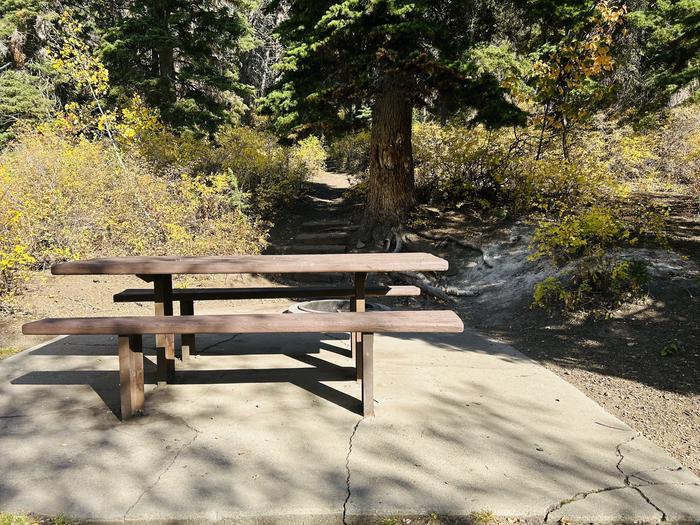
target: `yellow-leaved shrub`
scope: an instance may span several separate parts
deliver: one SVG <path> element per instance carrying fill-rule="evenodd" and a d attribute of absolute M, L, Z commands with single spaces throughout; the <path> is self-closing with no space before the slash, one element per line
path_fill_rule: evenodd
<path fill-rule="evenodd" d="M 0 234 L 0 296 L 16 289 L 28 268 L 43 268 L 58 260 L 96 256 L 145 255 L 202 255 L 256 253 L 265 245 L 265 231 L 246 215 L 233 198 L 229 174 L 218 175 L 226 181 L 180 174 L 164 176 L 134 150 L 123 156 L 123 164 L 118 161 L 109 142 L 63 135 L 53 130 L 27 132 L 13 145 L 0 155 L 0 178 L 2 185 L 0 208 L 3 218 Z"/>

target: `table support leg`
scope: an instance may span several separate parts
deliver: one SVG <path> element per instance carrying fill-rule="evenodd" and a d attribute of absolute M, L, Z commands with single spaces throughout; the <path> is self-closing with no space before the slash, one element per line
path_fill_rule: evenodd
<path fill-rule="evenodd" d="M 189 361 L 190 355 L 196 352 L 195 343 L 195 334 L 182 334 L 181 357 L 182 362 L 185 363 Z M 194 300 L 180 300 L 180 315 L 184 316 L 187 315 L 194 315 Z"/>
<path fill-rule="evenodd" d="M 120 383 L 121 413 L 121 419 L 125 420 L 142 411 L 144 404 L 144 375 L 142 345 L 142 335 L 118 336 L 119 371 Z"/>
<path fill-rule="evenodd" d="M 156 336 L 157 370 L 158 386 L 164 386 L 174 376 L 175 368 L 175 359 L 174 338 L 174 334 L 161 334 Z M 155 306 L 155 315 L 173 316 L 173 308 L 172 275 L 157 276 L 154 280 Z"/>
<path fill-rule="evenodd" d="M 374 416 L 373 371 L 373 347 L 374 333 L 361 333 L 361 342 L 358 349 L 362 356 L 361 364 L 362 370 L 362 413 L 363 417 L 367 417 Z"/>
<path fill-rule="evenodd" d="M 351 302 L 351 311 L 356 312 L 365 312 L 365 287 L 367 274 L 363 272 L 356 272 L 354 275 L 355 292 Z M 361 351 L 358 347 L 361 342 L 361 333 L 352 332 L 350 335 L 350 339 L 352 356 L 356 361 L 356 379 L 359 380 L 362 378 Z"/>

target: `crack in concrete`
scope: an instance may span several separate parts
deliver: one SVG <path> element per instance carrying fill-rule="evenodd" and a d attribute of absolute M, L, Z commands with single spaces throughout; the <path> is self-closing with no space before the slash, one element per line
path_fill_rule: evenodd
<path fill-rule="evenodd" d="M 173 466 L 184 450 L 192 445 L 201 431 L 193 427 L 185 421 L 182 420 L 186 427 L 193 431 L 194 433 L 193 437 L 186 443 L 181 446 L 173 456 L 168 465 L 160 472 L 155 481 L 145 488 L 131 506 L 125 512 L 122 520 L 126 522 L 128 515 L 138 504 L 147 493 L 157 486 L 162 478 Z"/>
<path fill-rule="evenodd" d="M 635 491 L 643 498 L 645 502 L 661 514 L 660 521 L 667 521 L 667 514 L 647 496 L 641 489 L 643 487 L 649 487 L 667 485 L 699 485 L 697 484 L 675 483 L 656 483 L 641 477 L 641 474 L 663 470 L 676 471 L 680 468 L 662 467 L 640 471 L 630 474 L 625 473 L 622 466 L 625 457 L 622 451 L 622 447 L 632 442 L 639 435 L 634 435 L 616 446 L 616 454 L 619 459 L 616 464 L 616 469 L 623 477 L 623 485 L 599 488 L 587 491 L 578 492 L 571 497 L 561 501 L 549 507 L 546 511 L 543 521 L 547 524 L 550 514 L 556 511 L 571 503 L 585 499 L 590 495 L 595 494 L 620 490 L 630 489 Z M 647 483 L 643 485 L 633 484 L 630 480 L 630 478 L 635 478 Z"/>
<path fill-rule="evenodd" d="M 657 505 L 653 503 L 649 497 L 641 490 L 640 486 L 631 484 L 630 479 L 630 475 L 624 472 L 621 465 L 625 458 L 621 448 L 625 445 L 631 443 L 637 436 L 636 434 L 629 439 L 617 445 L 616 449 L 616 453 L 620 459 L 617 461 L 616 468 L 624 477 L 625 486 L 629 487 L 636 491 L 644 500 L 658 512 L 661 514 L 661 521 L 667 521 L 667 514 Z M 655 483 L 651 483 L 645 486 L 653 486 Z"/>
<path fill-rule="evenodd" d="M 359 426 L 363 419 L 361 417 L 354 426 L 348 442 L 348 452 L 346 456 L 346 461 L 345 465 L 347 474 L 346 479 L 346 497 L 343 503 L 342 512 L 342 521 L 343 525 L 348 525 L 346 520 L 347 512 L 347 505 L 351 496 L 351 487 L 350 482 L 351 478 L 350 461 L 353 445 L 353 440 L 359 427 Z"/>
<path fill-rule="evenodd" d="M 554 512 L 571 503 L 585 499 L 590 495 L 600 493 L 626 489 L 630 487 L 622 485 L 618 486 L 600 488 L 587 491 L 583 491 L 575 494 L 570 498 L 563 500 L 548 508 L 542 522 L 547 523 L 551 513 Z"/>
<path fill-rule="evenodd" d="M 196 351 L 195 355 L 200 354 L 204 352 L 221 344 L 223 344 L 232 341 L 236 338 L 242 334 L 234 334 L 234 335 L 230 337 L 209 345 L 205 347 L 201 348 L 197 348 Z"/>

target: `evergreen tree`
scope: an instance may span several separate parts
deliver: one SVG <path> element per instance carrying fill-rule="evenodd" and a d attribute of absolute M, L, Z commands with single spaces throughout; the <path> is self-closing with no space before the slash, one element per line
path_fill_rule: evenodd
<path fill-rule="evenodd" d="M 221 124 L 239 115 L 243 111 L 241 96 L 249 89 L 238 80 L 239 56 L 251 43 L 246 13 L 251 6 L 245 0 L 153 0 L 121 0 L 110 3 L 108 10 L 103 10 L 98 23 L 103 29 L 103 49 L 104 61 L 110 71 L 115 96 L 137 90 L 149 104 L 159 108 L 164 119 L 176 126 L 187 126 L 211 131 Z"/>
<path fill-rule="evenodd" d="M 266 100 L 267 109 L 272 111 L 279 131 L 296 135 L 321 130 L 329 131 L 339 124 L 342 109 L 369 102 L 372 109 L 370 159 L 370 177 L 365 231 L 382 240 L 389 230 L 399 227 L 414 204 L 414 184 L 411 131 L 413 109 L 420 106 L 437 109 L 442 113 L 471 107 L 475 119 L 494 125 L 521 120 L 523 114 L 507 101 L 497 79 L 488 72 L 476 67 L 472 52 L 493 39 L 498 29 L 499 5 L 487 0 L 439 0 L 435 1 L 381 0 L 365 1 L 357 0 L 333 1 L 301 0 L 291 2 L 288 19 L 277 28 L 287 49 L 280 64 L 281 78 Z"/>
<path fill-rule="evenodd" d="M 650 2 L 646 1 L 635 2 L 629 16 L 632 36 L 626 50 L 627 56 L 633 57 L 634 70 L 628 72 L 632 77 L 632 89 L 627 90 L 626 105 L 647 110 L 655 110 L 661 105 L 667 104 L 672 97 L 685 87 L 689 86 L 696 90 L 700 89 L 700 0 L 659 0 Z"/>
<path fill-rule="evenodd" d="M 55 99 L 53 86 L 47 75 L 44 50 L 46 43 L 47 30 L 53 15 L 46 2 L 39 0 L 0 0 L 0 146 L 13 136 L 10 128 L 17 123 L 24 121 L 37 121 L 47 118 L 55 107 Z"/>

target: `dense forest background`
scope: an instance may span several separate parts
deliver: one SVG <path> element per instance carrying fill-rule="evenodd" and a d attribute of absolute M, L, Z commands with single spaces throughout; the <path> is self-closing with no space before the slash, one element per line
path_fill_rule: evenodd
<path fill-rule="evenodd" d="M 616 305 L 644 292 L 645 265 L 616 256 L 616 247 L 651 240 L 663 246 L 666 208 L 654 195 L 668 191 L 697 201 L 700 194 L 700 4 L 697 0 L 433 1 L 376 0 L 362 1 L 114 0 L 108 1 L 0 0 L 0 296 L 18 292 L 29 273 L 59 260 L 100 255 L 257 253 L 265 247 L 267 233 L 282 211 L 303 194 L 308 176 L 328 166 L 358 175 L 353 197 L 366 200 L 360 235 L 373 250 L 399 250 L 403 234 L 423 220 L 422 207 L 427 204 L 506 221 L 527 216 L 536 226 L 531 256 L 573 268 L 569 280 L 545 279 L 534 292 L 535 305 L 562 304 L 567 308 Z"/>

